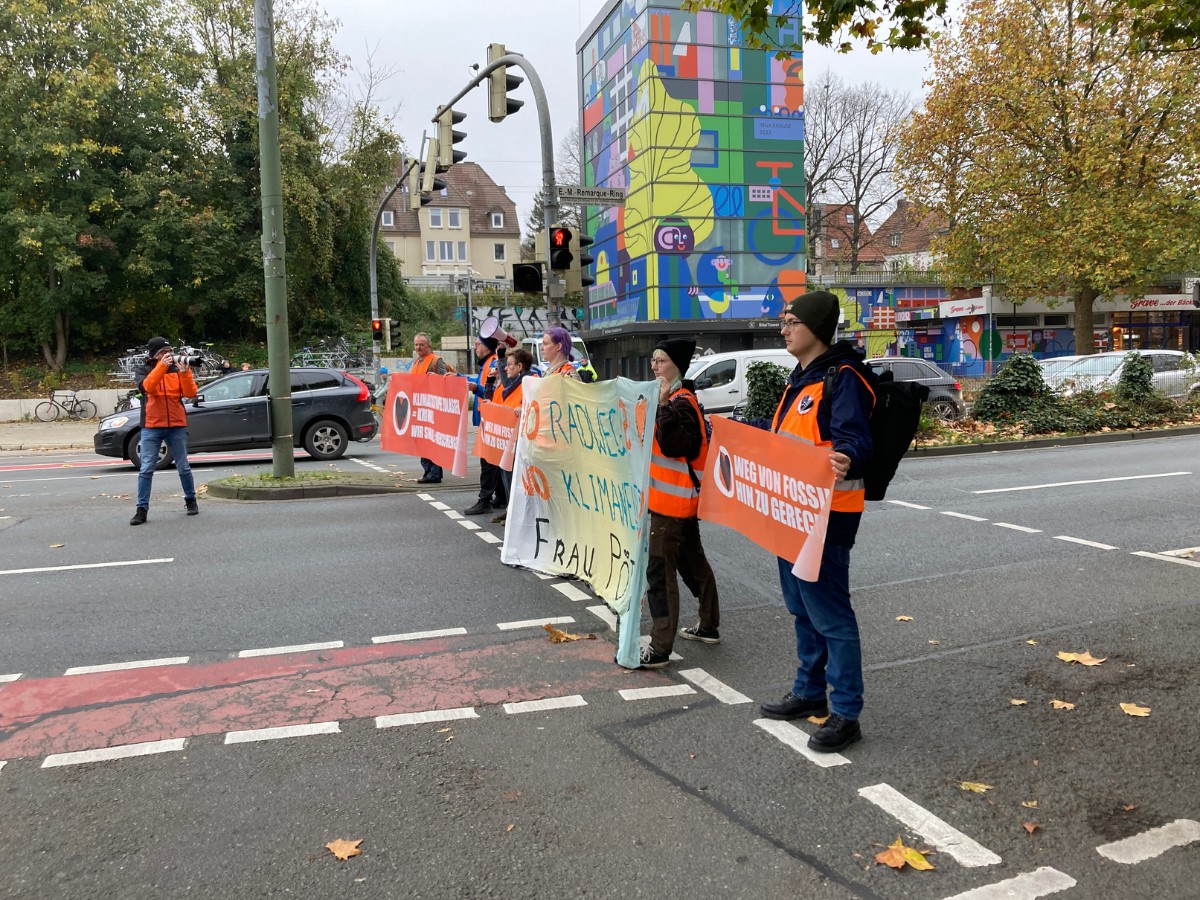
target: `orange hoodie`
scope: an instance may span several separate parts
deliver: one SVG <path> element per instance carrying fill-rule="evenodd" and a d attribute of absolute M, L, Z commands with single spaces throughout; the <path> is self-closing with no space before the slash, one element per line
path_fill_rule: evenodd
<path fill-rule="evenodd" d="M 168 357 L 156 364 L 142 382 L 142 387 L 145 398 L 145 408 L 144 427 L 158 428 L 165 427 L 185 427 L 187 423 L 186 411 L 181 398 L 197 396 L 197 387 L 190 368 L 170 372 L 170 358 Z"/>

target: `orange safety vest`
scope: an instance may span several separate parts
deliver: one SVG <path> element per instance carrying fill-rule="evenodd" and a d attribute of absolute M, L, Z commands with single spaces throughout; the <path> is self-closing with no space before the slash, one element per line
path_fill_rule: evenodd
<path fill-rule="evenodd" d="M 676 518 L 690 518 L 698 515 L 699 499 L 699 487 L 692 477 L 693 471 L 697 480 L 702 480 L 708 449 L 708 440 L 701 412 L 693 392 L 681 387 L 668 398 L 668 404 L 681 395 L 688 400 L 695 412 L 700 425 L 701 446 L 697 456 L 690 461 L 686 458 L 665 456 L 660 447 L 655 432 L 650 466 L 649 507 L 652 512 Z"/>
<path fill-rule="evenodd" d="M 427 374 L 432 370 L 436 370 L 436 364 L 440 358 L 435 353 L 430 353 L 423 358 L 415 359 L 411 369 L 411 374 Z"/>
<path fill-rule="evenodd" d="M 495 401 L 501 405 L 519 410 L 521 408 L 523 396 L 523 380 L 505 397 L 503 389 L 499 389 L 494 397 Z"/>
<path fill-rule="evenodd" d="M 824 378 L 802 387 L 790 409 L 785 410 L 783 398 L 775 414 L 772 431 L 798 439 L 814 446 L 832 448 L 832 441 L 821 439 L 817 419 L 817 410 L 823 396 L 824 382 Z M 865 484 L 861 479 L 837 480 L 834 485 L 831 506 L 833 512 L 860 513 L 865 510 Z M 844 365 L 839 370 L 849 369 L 862 380 L 874 402 L 875 396 L 869 385 L 853 367 Z"/>
<path fill-rule="evenodd" d="M 578 374 L 576 370 L 569 360 L 560 364 L 552 370 L 547 373 L 547 375 L 561 375 L 578 379 Z"/>

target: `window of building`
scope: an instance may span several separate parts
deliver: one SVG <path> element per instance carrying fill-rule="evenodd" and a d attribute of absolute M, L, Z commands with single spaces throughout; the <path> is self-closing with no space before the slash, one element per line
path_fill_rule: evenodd
<path fill-rule="evenodd" d="M 463 261 L 467 261 L 468 258 L 467 253 L 467 242 L 463 241 L 458 241 L 457 244 L 458 260 Z"/>
<path fill-rule="evenodd" d="M 497 229 L 504 227 L 504 215 L 500 212 L 493 212 L 490 217 L 491 221 L 491 227 Z"/>
<path fill-rule="evenodd" d="M 385 245 L 389 252 L 395 255 L 395 241 L 384 241 Z"/>
<path fill-rule="evenodd" d="M 429 211 L 429 225 L 433 228 L 443 228 L 442 209 L 432 208 Z"/>
<path fill-rule="evenodd" d="M 847 212 L 845 215 L 846 224 L 850 225 L 854 225 L 854 214 L 851 212 Z"/>
<path fill-rule="evenodd" d="M 458 209 L 450 209 L 447 211 L 448 223 L 448 227 L 455 229 L 461 228 L 461 211 Z"/>
<path fill-rule="evenodd" d="M 830 238 L 829 240 L 830 248 L 835 250 L 840 248 L 840 240 L 837 238 Z"/>
<path fill-rule="evenodd" d="M 435 241 L 425 241 L 425 259 L 432 262 L 435 258 Z"/>
<path fill-rule="evenodd" d="M 502 243 L 496 243 L 493 245 L 494 257 L 494 261 L 504 262 L 506 258 L 505 245 Z"/>
<path fill-rule="evenodd" d="M 894 248 L 899 247 L 901 243 L 901 233 L 893 233 L 889 238 L 889 245 Z"/>
<path fill-rule="evenodd" d="M 386 210 L 382 212 L 381 221 L 382 226 L 390 228 L 394 226 L 394 213 L 390 210 Z"/>
<path fill-rule="evenodd" d="M 1047 327 L 1066 327 L 1068 324 L 1068 314 L 1045 314 L 1043 317 L 1043 324 Z"/>
<path fill-rule="evenodd" d="M 453 251 L 454 247 L 452 241 L 441 241 L 439 244 L 439 257 L 440 261 L 453 261 Z"/>

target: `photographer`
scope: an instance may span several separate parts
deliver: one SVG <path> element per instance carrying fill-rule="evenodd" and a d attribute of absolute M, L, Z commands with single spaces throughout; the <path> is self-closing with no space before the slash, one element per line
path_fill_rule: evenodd
<path fill-rule="evenodd" d="M 199 511 L 196 499 L 194 481 L 188 457 L 186 411 L 182 400 L 196 396 L 197 388 L 191 368 L 200 364 L 200 357 L 174 357 L 169 343 L 164 337 L 153 337 L 148 341 L 146 358 L 135 374 L 144 402 L 142 407 L 141 452 L 137 507 L 129 523 L 134 526 L 146 523 L 154 473 L 161 445 L 165 441 L 175 461 L 184 495 L 187 515 L 196 515 Z"/>

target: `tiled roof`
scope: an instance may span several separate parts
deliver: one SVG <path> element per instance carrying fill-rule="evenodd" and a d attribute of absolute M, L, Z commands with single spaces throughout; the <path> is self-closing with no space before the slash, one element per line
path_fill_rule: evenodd
<path fill-rule="evenodd" d="M 470 162 L 463 162 L 451 167 L 449 171 L 439 177 L 446 182 L 445 195 L 437 194 L 427 206 L 433 207 L 469 209 L 469 224 L 472 237 L 483 237 L 489 234 L 520 237 L 520 229 L 515 204 L 505 193 L 503 187 L 497 185 L 480 165 Z M 406 187 L 396 192 L 385 207 L 394 213 L 394 226 L 380 230 L 398 234 L 420 234 L 418 214 L 409 209 Z M 503 214 L 504 224 L 502 228 L 491 228 L 491 215 L 495 211 Z"/>
<path fill-rule="evenodd" d="M 819 220 L 811 229 L 814 240 L 820 241 L 820 258 L 838 262 L 849 262 L 851 258 L 851 246 L 856 234 L 854 224 L 846 220 L 847 215 L 854 216 L 853 207 L 847 204 L 816 204 L 809 211 L 819 211 Z M 861 242 L 858 255 L 858 264 L 874 264 L 884 261 L 884 254 L 875 236 L 880 232 L 872 233 L 868 223 L 863 223 L 858 235 Z M 834 249 L 830 244 L 830 239 L 838 239 L 840 246 Z"/>
<path fill-rule="evenodd" d="M 921 213 L 911 201 L 901 199 L 893 212 L 876 231 L 878 242 L 887 255 L 902 255 L 930 250 L 932 239 L 946 230 L 946 221 L 939 215 L 932 212 Z M 900 234 L 899 246 L 891 246 L 892 235 Z"/>

